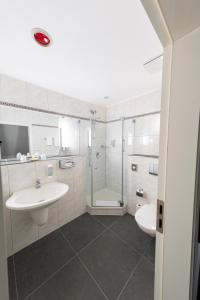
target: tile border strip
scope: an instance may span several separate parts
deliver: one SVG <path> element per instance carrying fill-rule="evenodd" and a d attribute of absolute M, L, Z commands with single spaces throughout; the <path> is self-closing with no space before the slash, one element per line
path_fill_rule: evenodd
<path fill-rule="evenodd" d="M 68 114 L 61 113 L 49 110 L 37 108 L 29 106 L 27 106 L 19 104 L 11 103 L 4 101 L 0 101 L 0 105 L 5 106 L 16 108 L 28 110 L 40 112 L 45 113 L 56 115 L 62 116 L 65 117 L 69 117 L 77 119 L 86 120 L 90 120 L 90 118 L 82 117 L 77 116 Z M 100 121 L 103 122 L 105 121 Z"/>
<path fill-rule="evenodd" d="M 64 117 L 68 117 L 83 120 L 89 121 L 92 119 L 90 118 L 84 117 L 67 114 L 49 110 L 32 107 L 19 104 L 12 103 L 4 101 L 0 101 L 0 105 L 5 106 L 22 109 L 34 111 L 50 114 L 56 115 Z M 155 112 L 151 112 L 142 114 L 135 115 L 128 117 L 123 117 L 124 120 L 126 120 L 143 117 L 151 115 L 160 114 L 160 111 L 153 111 Z M 121 118 L 117 118 L 119 119 L 115 119 L 107 121 L 99 120 L 94 120 L 99 123 L 103 123 L 105 124 L 120 121 L 123 119 Z"/>

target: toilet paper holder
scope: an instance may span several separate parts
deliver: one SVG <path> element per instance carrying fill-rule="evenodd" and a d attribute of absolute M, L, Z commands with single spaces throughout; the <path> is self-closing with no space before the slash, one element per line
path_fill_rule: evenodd
<path fill-rule="evenodd" d="M 144 192 L 143 188 L 140 188 L 136 189 L 136 195 L 139 197 L 143 197 L 144 196 Z"/>

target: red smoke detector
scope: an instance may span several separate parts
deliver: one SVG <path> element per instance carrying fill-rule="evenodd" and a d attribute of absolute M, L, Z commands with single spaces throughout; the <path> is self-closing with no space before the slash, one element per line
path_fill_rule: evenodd
<path fill-rule="evenodd" d="M 36 42 L 42 46 L 46 47 L 50 45 L 51 41 L 51 39 L 48 33 L 45 31 L 41 29 L 37 28 L 36 28 L 32 30 L 33 36 Z"/>

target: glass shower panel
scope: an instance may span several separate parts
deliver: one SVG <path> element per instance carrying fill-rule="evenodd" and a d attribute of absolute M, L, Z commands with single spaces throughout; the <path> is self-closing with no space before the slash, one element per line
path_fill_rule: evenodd
<path fill-rule="evenodd" d="M 123 189 L 124 199 L 124 203 L 126 203 L 128 191 L 128 187 L 127 182 L 128 182 L 129 166 L 129 155 L 132 155 L 134 151 L 133 146 L 134 141 L 135 123 L 135 119 L 126 119 L 128 120 L 124 120 L 124 145 L 123 164 Z"/>
<path fill-rule="evenodd" d="M 122 192 L 122 121 L 119 121 L 105 124 L 97 121 L 93 121 L 92 130 L 92 168 L 93 190 L 93 206 L 105 206 L 112 207 L 121 206 L 123 201 Z"/>
<path fill-rule="evenodd" d="M 91 121 L 89 120 L 80 120 L 80 154 L 84 159 L 85 166 L 84 171 L 85 169 L 84 179 L 85 183 L 85 187 L 87 202 L 88 205 L 91 205 L 91 196 L 92 198 L 91 191 Z"/>
<path fill-rule="evenodd" d="M 93 201 L 93 206 L 101 206 L 101 202 L 99 201 L 103 201 L 105 195 L 106 189 L 106 124 L 95 121 L 93 121 L 92 124 L 92 165 L 93 195 L 92 199 Z"/>
<path fill-rule="evenodd" d="M 122 137 L 123 139 L 122 130 L 122 120 L 110 123 L 107 124 L 107 128 L 106 143 L 107 143 L 106 156 L 107 160 L 106 169 L 107 173 L 106 174 L 106 180 L 108 193 L 110 194 L 110 198 L 114 201 L 116 201 L 115 206 L 120 206 L 120 202 L 121 204 L 123 200 L 123 197 L 122 192 L 123 194 L 122 185 L 122 169 L 123 165 L 122 146 Z"/>
<path fill-rule="evenodd" d="M 65 117 L 61 117 L 59 121 L 59 126 L 61 130 L 61 146 L 68 155 L 78 155 L 80 150 L 79 147 L 80 147 L 80 143 L 79 139 L 80 135 L 79 136 L 80 124 L 80 120 L 79 120 L 75 118 Z"/>
<path fill-rule="evenodd" d="M 159 141 L 160 119 L 160 114 L 152 114 L 152 115 L 141 117 L 136 119 L 135 122 L 134 140 L 133 141 L 134 154 L 145 155 L 153 155 L 158 156 L 159 154 Z"/>

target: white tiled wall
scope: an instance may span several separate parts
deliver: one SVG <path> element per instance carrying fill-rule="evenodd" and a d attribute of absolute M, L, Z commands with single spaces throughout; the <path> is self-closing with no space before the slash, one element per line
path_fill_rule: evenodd
<path fill-rule="evenodd" d="M 160 114 L 151 115 L 142 117 L 131 120 L 125 121 L 125 136 L 126 144 L 124 158 L 124 190 L 127 196 L 128 204 L 128 210 L 131 214 L 135 214 L 136 204 L 139 203 L 152 203 L 156 201 L 157 189 L 157 176 L 149 174 L 149 164 L 153 162 L 158 164 L 158 160 L 151 158 L 146 157 L 128 156 L 135 154 L 144 155 L 159 156 L 159 141 L 160 119 Z M 145 192 L 144 198 L 140 198 L 136 196 L 136 188 L 143 188 Z M 138 171 L 136 172 L 131 171 L 131 166 L 132 162 L 138 164 Z"/>
<path fill-rule="evenodd" d="M 12 103 L 29 106 L 36 108 L 54 111 L 56 112 L 68 114 L 85 117 L 91 117 L 90 110 L 91 109 L 98 111 L 96 115 L 100 120 L 105 120 L 106 116 L 106 108 L 99 106 L 63 95 L 50 90 L 45 89 L 41 87 L 22 81 L 0 74 L 0 100 Z"/>
<path fill-rule="evenodd" d="M 124 165 L 124 192 L 125 200 L 128 201 L 128 205 L 130 213 L 134 213 L 135 206 L 137 201 L 132 193 L 130 200 L 129 197 L 130 185 L 132 185 L 135 178 L 129 176 L 130 166 L 130 161 L 129 154 L 158 155 L 159 149 L 160 114 L 156 114 L 134 119 L 134 123 L 132 118 L 124 121 L 124 136 L 125 142 Z M 156 91 L 146 95 L 128 100 L 125 102 L 114 105 L 107 108 L 107 120 L 117 119 L 121 117 L 129 117 L 137 115 L 155 112 L 160 110 L 161 96 L 160 91 Z M 115 156 L 113 151 L 109 151 L 113 154 L 107 157 L 107 166 L 113 165 L 113 172 L 107 172 L 107 180 L 110 186 L 120 186 L 121 174 L 118 170 L 120 169 L 121 157 L 119 154 Z M 121 126 L 121 121 L 109 124 L 111 128 L 119 127 L 115 129 L 111 136 L 114 137 L 117 133 L 120 137 L 120 131 L 119 126 Z M 152 179 L 152 175 L 144 177 L 142 172 L 137 173 L 137 177 L 141 182 L 141 186 L 145 186 L 145 180 Z M 155 183 L 152 187 L 152 192 L 153 190 L 155 195 L 157 192 L 157 186 Z M 150 159 L 144 158 L 140 158 L 140 162 L 142 163 Z M 152 193 L 148 193 L 148 197 L 152 196 L 152 200 L 153 202 L 153 197 Z"/>
<path fill-rule="evenodd" d="M 40 109 L 43 109 L 77 116 L 90 118 L 91 116 L 90 110 L 94 108 L 97 112 L 97 118 L 104 121 L 106 117 L 106 109 L 102 107 L 76 99 L 73 99 L 61 94 L 36 86 L 32 84 L 15 79 L 4 75 L 0 75 L 0 100 L 16 104 L 24 105 Z M 31 124 L 35 124 L 53 126 L 59 126 L 59 116 L 51 114 L 5 106 L 0 105 L 0 123 L 6 123 L 17 124 L 29 126 L 30 131 L 31 153 L 40 152 L 45 153 L 48 155 L 54 155 L 58 154 L 59 148 L 57 145 L 59 141 L 58 129 L 56 129 L 45 127 L 35 127 Z M 50 137 L 56 141 L 56 146 L 50 146 L 48 147 L 44 139 L 44 136 L 48 137 L 48 129 L 50 133 Z M 69 120 L 72 124 L 73 119 Z M 68 154 L 76 154 L 75 152 L 71 153 Z"/>
<path fill-rule="evenodd" d="M 154 114 L 156 115 L 151 115 L 135 119 L 134 128 L 132 151 L 133 152 L 129 154 L 133 154 L 153 155 L 157 155 L 158 157 L 159 146 L 159 142 L 160 120 L 160 114 Z"/>
<path fill-rule="evenodd" d="M 1 75 L 0 78 L 0 98 L 5 101 L 15 103 L 15 104 L 28 105 L 28 99 L 27 86 L 25 82 L 15 79 L 9 77 L 4 75 Z"/>
<path fill-rule="evenodd" d="M 106 176 L 105 178 L 106 170 L 106 154 L 105 150 L 106 140 L 106 126 L 105 124 L 96 122 L 95 125 L 95 135 L 93 140 L 93 144 L 94 148 L 93 149 L 93 162 L 94 166 L 93 175 L 93 184 L 94 192 L 101 189 L 105 188 L 106 184 Z M 96 157 L 97 153 L 101 154 L 100 155 L 99 158 Z"/>
<path fill-rule="evenodd" d="M 128 212 L 134 215 L 136 210 L 136 204 L 138 203 L 145 204 L 152 203 L 156 203 L 157 198 L 157 194 L 158 176 L 153 175 L 149 174 L 149 164 L 153 162 L 158 165 L 158 159 L 143 157 L 130 156 L 128 160 Z M 143 188 L 144 192 L 144 197 L 142 198 L 137 196 L 136 193 L 136 189 L 138 188 Z M 132 163 L 137 164 L 138 168 L 137 172 L 131 170 L 131 165 Z"/>
<path fill-rule="evenodd" d="M 4 209 L 7 244 L 7 255 L 9 256 L 49 233 L 78 216 L 84 213 L 86 205 L 85 192 L 85 177 L 83 173 L 85 166 L 84 157 L 71 157 L 76 164 L 74 168 L 65 170 L 59 169 L 58 160 L 39 161 L 21 164 L 5 166 L 1 166 L 2 193 L 3 193 L 2 197 L 4 205 Z M 48 222 L 44 225 L 42 227 L 35 225 L 27 212 L 16 212 L 8 210 L 5 206 L 5 202 L 12 193 L 25 188 L 34 186 L 36 178 L 41 178 L 42 184 L 53 181 L 59 181 L 68 184 L 70 188 L 68 193 L 56 203 L 49 207 L 49 215 Z M 47 176 L 47 165 L 52 163 L 54 172 L 52 178 Z"/>
<path fill-rule="evenodd" d="M 138 115 L 152 112 L 161 110 L 160 109 L 161 97 L 161 92 L 159 91 L 154 91 L 154 92 L 135 98 L 127 100 L 127 101 L 114 105 L 112 105 L 107 108 L 107 120 L 111 120 L 116 119 L 122 117 L 130 117 L 134 115 Z"/>
<path fill-rule="evenodd" d="M 122 189 L 122 123 L 123 122 L 119 121 L 118 122 L 108 123 L 107 126 L 107 130 L 106 141 L 107 147 L 106 152 L 107 150 L 106 171 L 107 187 L 112 190 L 118 193 L 121 193 Z"/>

